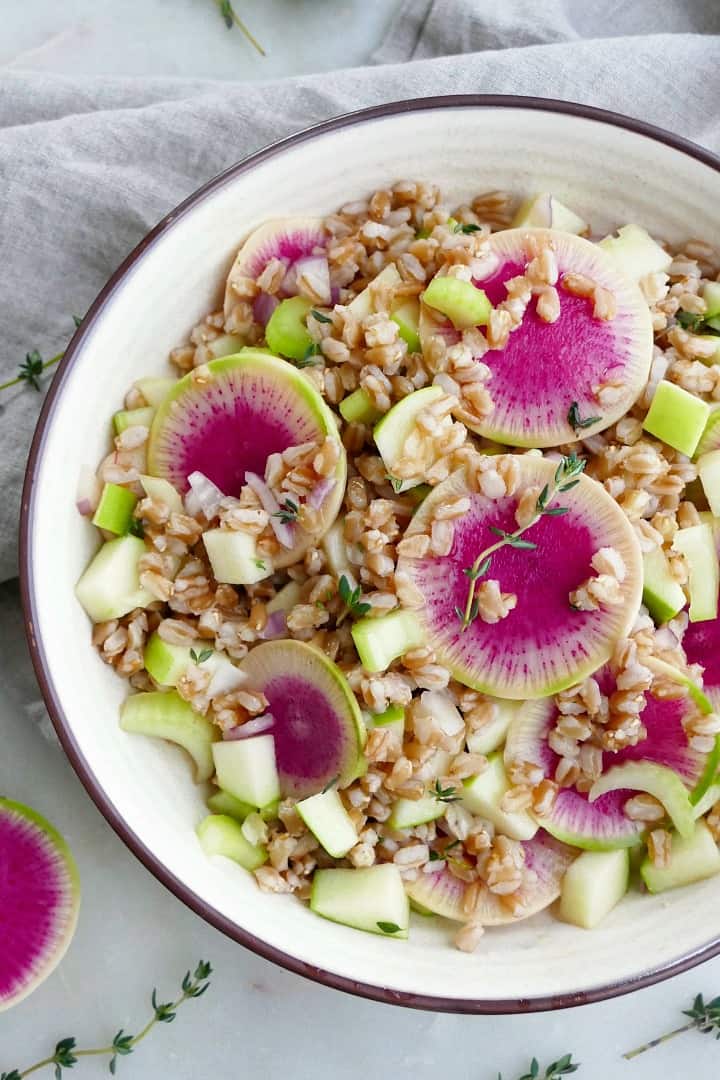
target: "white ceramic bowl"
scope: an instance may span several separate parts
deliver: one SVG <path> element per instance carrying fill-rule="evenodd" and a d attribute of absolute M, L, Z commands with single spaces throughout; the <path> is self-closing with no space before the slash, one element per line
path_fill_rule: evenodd
<path fill-rule="evenodd" d="M 601 231 L 632 220 L 675 242 L 689 236 L 719 238 L 720 162 L 705 151 L 661 131 L 613 114 L 557 102 L 515 98 L 457 97 L 397 103 L 334 120 L 264 150 L 215 179 L 166 218 L 124 263 L 96 300 L 58 370 L 40 420 L 29 463 L 22 512 L 22 574 L 28 634 L 43 693 L 63 744 L 85 786 L 109 822 L 150 870 L 203 918 L 262 955 L 326 984 L 385 1001 L 454 1011 L 501 1012 L 568 1006 L 625 992 L 682 970 L 720 951 L 720 878 L 657 898 L 631 894 L 594 933 L 583 932 L 543 914 L 517 925 L 488 932 L 477 955 L 467 955 L 452 948 L 450 924 L 414 916 L 410 941 L 401 944 L 322 921 L 293 898 L 261 894 L 250 875 L 224 860 L 209 861 L 201 851 L 193 829 L 204 813 L 203 791 L 193 785 L 184 756 L 168 745 L 120 732 L 116 716 L 127 687 L 92 651 L 88 621 L 72 590 L 96 543 L 95 531 L 76 513 L 73 494 L 80 464 L 97 462 L 106 451 L 109 418 L 134 378 L 165 371 L 167 353 L 207 311 L 217 307 L 229 263 L 245 233 L 264 220 L 279 215 L 326 212 L 394 180 L 407 177 L 438 182 L 452 203 L 489 188 L 511 189 L 523 195 L 549 189 Z"/>

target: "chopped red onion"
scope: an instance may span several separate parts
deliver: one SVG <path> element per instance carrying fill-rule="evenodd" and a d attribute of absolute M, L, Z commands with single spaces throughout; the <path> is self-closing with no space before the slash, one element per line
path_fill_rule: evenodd
<path fill-rule="evenodd" d="M 309 493 L 307 500 L 308 505 L 313 509 L 319 510 L 328 496 L 335 488 L 337 482 L 334 477 L 327 477 L 318 482 Z"/>
<path fill-rule="evenodd" d="M 184 507 L 187 514 L 192 517 L 198 517 L 202 511 L 200 501 L 197 495 L 192 489 L 188 489 L 183 498 Z"/>
<path fill-rule="evenodd" d="M 295 540 L 293 527 L 276 516 L 280 511 L 280 505 L 267 484 L 258 474 L 251 472 L 246 472 L 245 477 L 246 484 L 257 494 L 263 507 L 270 516 L 270 523 L 276 537 L 281 545 L 289 549 L 293 547 Z"/>
<path fill-rule="evenodd" d="M 262 292 L 260 292 L 253 302 L 253 316 L 255 321 L 265 327 L 271 316 L 279 303 L 279 299 L 275 296 Z"/>
<path fill-rule="evenodd" d="M 269 615 L 264 628 L 258 636 L 263 640 L 269 640 L 283 637 L 287 635 L 287 623 L 285 611 L 275 611 Z"/>
<path fill-rule="evenodd" d="M 338 303 L 340 298 L 340 287 L 334 284 L 331 288 L 331 303 L 334 305 Z"/>
<path fill-rule="evenodd" d="M 274 719 L 271 714 L 267 713 L 263 715 L 252 719 L 241 725 L 238 725 L 223 732 L 223 740 L 228 741 L 235 741 L 255 736 L 270 730 L 274 724 Z"/>
<path fill-rule="evenodd" d="M 84 465 L 80 468 L 76 493 L 76 508 L 82 516 L 91 516 L 97 508 L 101 493 L 101 483 L 96 473 L 91 467 Z"/>
<path fill-rule="evenodd" d="M 217 515 L 224 494 L 203 472 L 195 471 L 188 476 L 189 487 L 197 498 L 199 506 L 208 521 Z"/>

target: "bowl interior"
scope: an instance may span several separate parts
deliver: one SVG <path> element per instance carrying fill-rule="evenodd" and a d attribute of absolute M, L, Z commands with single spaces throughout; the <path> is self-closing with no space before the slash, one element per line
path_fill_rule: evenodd
<path fill-rule="evenodd" d="M 327 211 L 405 176 L 441 184 L 449 206 L 486 189 L 510 189 L 522 195 L 548 189 L 590 221 L 596 234 L 632 220 L 671 240 L 717 235 L 720 176 L 711 166 L 645 135 L 582 116 L 516 107 L 473 107 L 453 105 L 372 117 L 293 143 L 226 178 L 171 222 L 128 268 L 84 330 L 69 367 L 59 375 L 36 466 L 29 513 L 28 588 L 34 614 L 31 631 L 45 658 L 50 697 L 107 813 L 117 815 L 138 844 L 213 917 L 283 953 L 297 970 L 323 969 L 350 981 L 347 987 L 431 996 L 437 1008 L 475 1001 L 485 1009 L 502 1002 L 564 996 L 572 1003 L 614 985 L 631 982 L 703 951 L 720 933 L 720 882 L 715 880 L 655 899 L 631 894 L 592 935 L 565 925 L 546 914 L 508 928 L 488 932 L 477 955 L 466 955 L 451 947 L 452 925 L 414 915 L 410 941 L 398 944 L 323 921 L 291 898 L 261 894 L 248 874 L 223 860 L 207 861 L 193 831 L 204 812 L 203 791 L 194 786 L 184 757 L 171 747 L 119 731 L 116 714 L 127 687 L 91 650 L 88 621 L 74 598 L 73 587 L 96 543 L 94 531 L 74 510 L 74 490 L 80 464 L 94 464 L 107 452 L 111 417 L 135 377 L 166 372 L 166 355 L 207 311 L 218 307 L 230 260 L 246 232 L 268 217 Z"/>

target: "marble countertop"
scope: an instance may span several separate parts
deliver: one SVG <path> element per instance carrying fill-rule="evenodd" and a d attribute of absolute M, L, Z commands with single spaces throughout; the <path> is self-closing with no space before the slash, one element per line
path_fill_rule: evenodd
<path fill-rule="evenodd" d="M 157 985 L 161 999 L 169 998 L 187 968 L 203 957 L 216 969 L 208 995 L 187 1005 L 171 1027 L 162 1026 L 130 1058 L 121 1060 L 117 1074 L 136 1080 L 253 1080 L 286 1076 L 298 1080 L 359 1080 L 367 1075 L 433 1080 L 441 1073 L 457 1080 L 511 1080 L 523 1073 L 534 1053 L 544 1065 L 570 1050 L 581 1063 L 582 1080 L 646 1080 L 659 1075 L 670 1079 L 717 1075 L 720 1050 L 713 1040 L 692 1032 L 629 1063 L 620 1053 L 681 1023 L 680 1011 L 698 991 L 710 996 L 720 992 L 720 960 L 629 997 L 562 1013 L 492 1018 L 428 1014 L 368 1002 L 323 988 L 273 966 L 218 934 L 177 901 L 131 856 L 92 805 L 55 740 L 39 698 L 24 642 L 16 585 L 0 586 L 0 792 L 32 803 L 60 828 L 76 853 L 84 885 L 84 901 L 77 937 L 59 970 L 29 999 L 0 1018 L 0 1072 L 29 1064 L 49 1052 L 60 1037 L 72 1034 L 86 1047 L 111 1038 L 120 1027 L 135 1032 L 147 1016 L 151 989 Z M 227 32 L 212 0 L 63 0 L 35 0 L 30 16 L 27 4 L 3 3 L 0 68 L 80 74 L 205 76 L 226 79 L 259 79 L 363 63 L 381 40 L 398 0 L 273 0 L 236 0 L 235 5 L 269 52 L 265 60 L 249 48 L 237 31 Z M 107 1075 L 107 1061 L 90 1059 L 79 1064 L 71 1075 L 90 1080 Z"/>

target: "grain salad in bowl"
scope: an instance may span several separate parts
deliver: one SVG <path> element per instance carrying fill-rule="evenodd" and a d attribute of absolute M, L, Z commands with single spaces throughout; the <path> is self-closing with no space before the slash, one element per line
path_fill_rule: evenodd
<path fill-rule="evenodd" d="M 456 921 L 456 946 L 474 951 L 485 929 L 529 917 L 559 900 L 558 917 L 582 927 L 596 926 L 632 887 L 658 893 L 720 872 L 720 803 L 718 567 L 720 496 L 720 258 L 708 244 L 694 239 L 672 251 L 633 222 L 604 238 L 549 193 L 521 201 L 496 190 L 455 208 L 429 183 L 398 182 L 325 218 L 273 219 L 254 231 L 240 248 L 228 275 L 224 300 L 170 356 L 174 375 L 136 379 L 114 419 L 114 445 L 99 467 L 82 470 L 76 505 L 102 533 L 102 545 L 76 586 L 100 657 L 130 684 L 119 722 L 125 731 L 171 740 L 190 754 L 210 810 L 196 830 L 207 855 L 234 859 L 267 893 L 292 893 L 324 918 L 387 937 L 407 938 L 410 908 Z"/>

